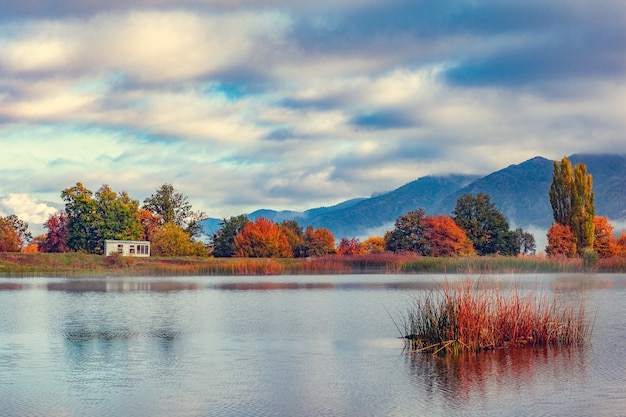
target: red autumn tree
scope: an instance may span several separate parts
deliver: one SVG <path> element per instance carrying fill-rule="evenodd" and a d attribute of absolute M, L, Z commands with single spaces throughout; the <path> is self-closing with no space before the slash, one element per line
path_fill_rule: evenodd
<path fill-rule="evenodd" d="M 289 258 L 293 257 L 292 248 L 284 232 L 272 221 L 263 217 L 259 217 L 253 222 L 248 223 L 241 232 L 234 237 L 233 247 L 234 255 L 240 257 L 271 258 Z"/>
<path fill-rule="evenodd" d="M 547 234 L 548 245 L 545 252 L 550 256 L 555 256 L 562 255 L 568 257 L 576 257 L 577 253 L 577 240 L 569 225 L 564 225 L 560 223 L 553 223 Z"/>
<path fill-rule="evenodd" d="M 443 215 L 429 216 L 424 218 L 424 235 L 428 243 L 429 251 L 429 256 L 466 256 L 475 254 L 473 246 L 466 234 L 454 221 L 451 217 Z"/>
<path fill-rule="evenodd" d="M 140 212 L 140 220 L 142 228 L 142 239 L 147 241 L 151 241 L 153 236 L 157 231 L 163 224 L 163 218 L 160 214 L 155 214 L 148 210 L 142 209 Z"/>
<path fill-rule="evenodd" d="M 600 258 L 609 258 L 617 255 L 618 251 L 618 248 L 616 240 L 613 234 L 613 227 L 609 222 L 607 218 L 599 216 L 594 216 L 593 222 L 595 230 L 594 243 L 594 249 Z"/>
<path fill-rule="evenodd" d="M 352 238 L 350 239 L 346 238 L 342 238 L 338 247 L 337 253 L 340 255 L 360 255 L 365 253 L 364 247 L 358 238 Z"/>
<path fill-rule="evenodd" d="M 69 233 L 68 227 L 69 219 L 65 211 L 61 211 L 51 215 L 44 224 L 44 227 L 49 230 L 45 237 L 39 244 L 39 251 L 51 253 L 63 253 L 69 251 L 67 240 Z"/>
<path fill-rule="evenodd" d="M 312 226 L 308 226 L 305 230 L 305 241 L 307 256 L 320 256 L 335 253 L 335 240 L 334 236 L 330 230 L 323 228 L 314 229 Z"/>

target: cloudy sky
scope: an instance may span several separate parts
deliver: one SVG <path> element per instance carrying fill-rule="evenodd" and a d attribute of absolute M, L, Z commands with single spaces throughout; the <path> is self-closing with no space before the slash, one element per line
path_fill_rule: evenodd
<path fill-rule="evenodd" d="M 61 206 L 60 191 L 80 181 L 95 192 L 104 183 L 141 201 L 164 183 L 170 183 L 189 197 L 194 207 L 213 217 L 226 217 L 262 208 L 303 210 L 390 190 L 426 174 L 487 173 L 538 155 L 554 159 L 580 152 L 624 152 L 626 123 L 626 3 L 621 0 L 484 1 L 318 0 L 309 2 L 288 0 L 3 0 L 0 11 L 0 216 L 14 213 L 36 227 Z"/>

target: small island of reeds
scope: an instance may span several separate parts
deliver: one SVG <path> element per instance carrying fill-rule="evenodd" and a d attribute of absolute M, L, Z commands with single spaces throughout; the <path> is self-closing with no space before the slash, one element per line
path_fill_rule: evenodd
<path fill-rule="evenodd" d="M 403 318 L 401 331 L 408 352 L 424 352 L 436 354 L 457 354 L 467 352 L 478 352 L 495 349 L 531 346 L 553 346 L 582 345 L 590 334 L 590 327 L 585 315 L 583 300 L 578 306 L 570 305 L 556 296 L 540 295 L 534 290 L 522 292 L 519 288 L 502 289 L 487 280 L 468 281 L 451 284 L 447 283 L 442 289 L 414 298 L 407 315 Z"/>

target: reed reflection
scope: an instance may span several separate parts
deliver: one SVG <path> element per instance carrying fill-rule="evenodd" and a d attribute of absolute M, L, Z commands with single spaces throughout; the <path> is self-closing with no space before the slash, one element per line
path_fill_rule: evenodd
<path fill-rule="evenodd" d="M 520 395 L 527 390 L 529 395 L 537 397 L 538 393 L 554 391 L 565 383 L 579 385 L 584 382 L 587 372 L 588 348 L 568 346 L 559 348 L 548 347 L 538 348 L 500 349 L 477 353 L 463 353 L 455 357 L 451 355 L 442 356 L 423 353 L 414 353 L 407 356 L 411 383 L 417 388 L 425 391 L 430 396 L 441 396 L 453 408 L 461 410 L 465 407 L 476 406 L 476 403 L 502 402 L 503 396 Z"/>

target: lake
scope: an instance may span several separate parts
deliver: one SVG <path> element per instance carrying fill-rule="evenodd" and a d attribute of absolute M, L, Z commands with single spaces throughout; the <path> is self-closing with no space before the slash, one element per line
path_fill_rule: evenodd
<path fill-rule="evenodd" d="M 503 283 L 550 293 L 574 303 L 583 298 L 589 319 L 595 323 L 590 342 L 583 347 L 489 351 L 455 360 L 424 354 L 406 354 L 394 323 L 410 306 L 412 298 L 445 282 L 468 278 L 463 276 L 421 275 L 374 275 L 128 278 L 0 278 L 0 416 L 450 416 L 626 416 L 626 274 L 527 275 L 498 275 L 487 278 Z"/>

